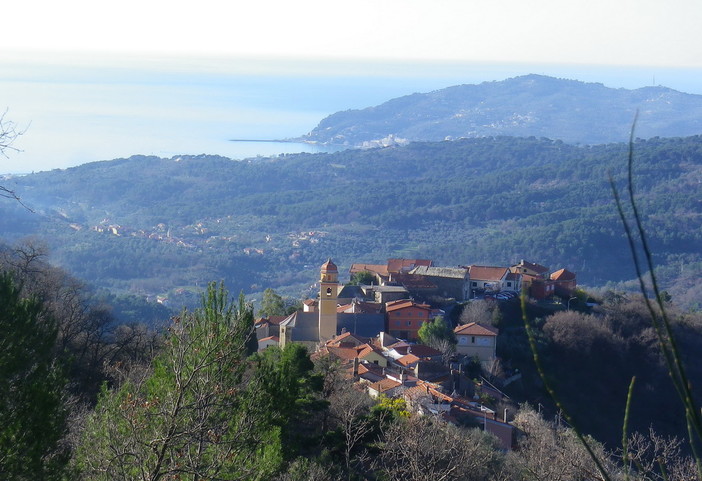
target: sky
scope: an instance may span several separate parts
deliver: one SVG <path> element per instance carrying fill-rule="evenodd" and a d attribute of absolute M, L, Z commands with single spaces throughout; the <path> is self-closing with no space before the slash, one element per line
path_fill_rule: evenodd
<path fill-rule="evenodd" d="M 490 0 L 375 0 L 223 1 L 123 0 L 119 2 L 22 0 L 3 4 L 3 26 L 0 30 L 0 108 L 7 108 L 6 117 L 28 131 L 15 144 L 23 151 L 0 159 L 0 172 L 30 172 L 137 153 L 157 154 L 214 152 L 228 137 L 293 136 L 308 132 L 321 118 L 338 110 L 367 107 L 400 95 L 458 84 L 502 79 L 521 74 L 538 73 L 628 88 L 657 84 L 702 95 L 702 42 L 698 33 L 702 18 L 702 2 L 695 0 Z M 192 126 L 210 137 L 197 144 Z M 187 120 L 182 112 L 183 102 L 189 108 Z M 268 84 L 272 75 L 285 80 Z"/>
<path fill-rule="evenodd" d="M 293 2 L 276 0 L 237 1 L 203 0 L 186 2 L 169 0 L 123 0 L 119 2 L 24 0 L 3 4 L 3 27 L 0 31 L 0 44 L 4 50 L 36 50 L 150 53 L 188 55 L 222 55 L 295 58 L 438 60 L 479 62 L 572 63 L 604 65 L 649 65 L 687 67 L 702 67 L 702 43 L 699 38 L 702 3 L 696 0 L 497 0 L 301 0 Z"/>

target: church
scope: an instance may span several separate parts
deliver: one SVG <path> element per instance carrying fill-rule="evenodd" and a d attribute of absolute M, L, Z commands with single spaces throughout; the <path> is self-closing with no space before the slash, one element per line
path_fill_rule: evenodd
<path fill-rule="evenodd" d="M 291 342 L 302 343 L 312 348 L 333 338 L 337 335 L 346 332 L 365 337 L 375 337 L 385 329 L 385 315 L 380 313 L 353 313 L 339 312 L 338 295 L 342 288 L 338 280 L 338 269 L 332 260 L 328 259 L 320 268 L 319 289 L 319 296 L 316 303 L 312 302 L 305 303 L 305 308 L 290 315 L 279 323 L 279 344 L 281 348 Z"/>

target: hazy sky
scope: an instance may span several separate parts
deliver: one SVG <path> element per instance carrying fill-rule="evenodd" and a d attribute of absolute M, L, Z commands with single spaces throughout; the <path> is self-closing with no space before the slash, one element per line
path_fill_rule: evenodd
<path fill-rule="evenodd" d="M 118 2 L 98 2 L 94 0 L 12 0 L 2 5 L 3 22 L 0 31 L 0 112 L 7 108 L 7 118 L 28 129 L 15 145 L 22 150 L 0 160 L 0 172 L 30 172 L 141 153 L 167 156 L 193 152 L 234 156 L 229 138 L 292 138 L 310 131 L 323 117 L 339 110 L 368 107 L 398 96 L 465 83 L 477 83 L 534 73 L 628 88 L 659 84 L 685 92 L 702 94 L 702 0 L 359 0 L 349 1 L 327 0 L 190 0 L 122 0 Z"/>
<path fill-rule="evenodd" d="M 241 1 L 202 0 L 185 2 L 170 0 L 122 0 L 118 2 L 97 2 L 93 0 L 22 0 L 4 3 L 0 45 L 4 51 L 20 49 L 139 52 L 208 55 L 231 55 L 349 59 L 453 60 L 486 62 L 567 63 L 602 65 L 625 65 L 702 67 L 702 43 L 699 32 L 702 19 L 702 3 L 698 0 L 529 0 L 255 0 Z"/>

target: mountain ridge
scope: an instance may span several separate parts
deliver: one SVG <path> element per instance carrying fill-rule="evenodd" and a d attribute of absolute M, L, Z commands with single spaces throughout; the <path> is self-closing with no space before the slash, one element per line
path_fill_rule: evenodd
<path fill-rule="evenodd" d="M 627 140 L 630 126 L 638 110 L 637 134 L 640 138 L 689 136 L 702 133 L 702 96 L 684 93 L 663 86 L 650 86 L 632 90 L 606 87 L 602 84 L 531 74 L 504 80 L 453 86 L 425 93 L 416 93 L 392 99 L 378 105 L 360 109 L 337 112 L 321 120 L 317 127 L 299 139 L 310 142 L 359 147 L 411 141 L 435 141 L 496 136 L 541 137 L 572 143 L 601 144 Z"/>

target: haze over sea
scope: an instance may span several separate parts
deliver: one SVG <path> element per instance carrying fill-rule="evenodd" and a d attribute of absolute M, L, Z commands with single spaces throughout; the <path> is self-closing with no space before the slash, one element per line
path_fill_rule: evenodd
<path fill-rule="evenodd" d="M 232 139 L 275 140 L 294 138 L 309 132 L 326 116 L 340 110 L 355 109 L 376 105 L 392 98 L 417 92 L 425 92 L 459 84 L 498 80 L 531 73 L 602 83 L 608 87 L 632 89 L 657 84 L 691 93 L 702 94 L 702 69 L 649 69 L 578 66 L 473 64 L 346 63 L 321 69 L 299 63 L 282 65 L 269 62 L 265 66 L 250 59 L 222 59 L 192 60 L 156 59 L 135 61 L 123 58 L 74 61 L 13 57 L 0 59 L 0 108 L 8 108 L 5 117 L 27 131 L 15 142 L 20 152 L 9 152 L 9 158 L 0 159 L 0 172 L 21 173 L 70 167 L 93 161 L 106 160 L 139 154 L 169 157 L 185 154 L 213 154 L 239 159 L 284 153 L 329 151 L 325 147 L 295 143 L 261 142 L 233 142 Z"/>

